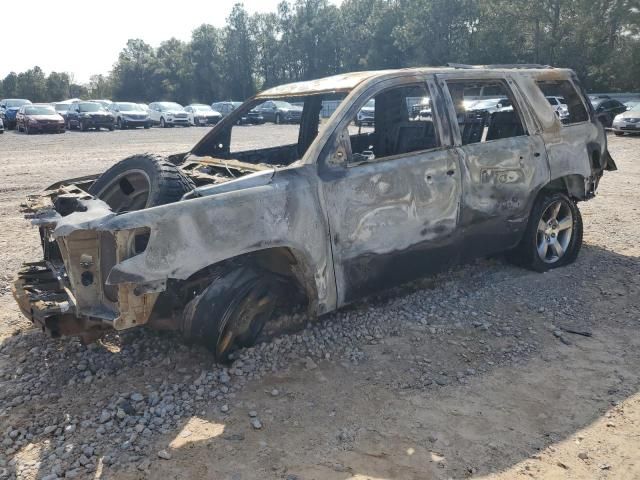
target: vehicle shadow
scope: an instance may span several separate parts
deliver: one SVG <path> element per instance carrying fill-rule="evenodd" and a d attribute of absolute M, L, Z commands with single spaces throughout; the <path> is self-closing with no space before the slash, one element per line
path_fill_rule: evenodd
<path fill-rule="evenodd" d="M 78 427 L 61 441 L 40 432 L 11 455 L 20 460 L 11 465 L 8 454 L 0 464 L 7 477 L 27 478 L 21 468 L 32 461 L 37 479 L 51 473 L 51 454 L 68 444 L 98 444 L 96 472 L 81 471 L 93 478 L 194 478 L 385 479 L 470 478 L 502 473 L 512 479 L 518 465 L 550 446 L 556 446 L 601 422 L 608 409 L 640 392 L 640 338 L 637 334 L 640 302 L 640 259 L 586 245 L 576 264 L 542 275 L 520 270 L 494 258 L 426 279 L 324 318 L 312 330 L 328 344 L 329 358 L 316 356 L 317 350 L 303 339 L 285 354 L 288 366 L 267 374 L 237 376 L 212 363 L 205 350 L 183 346 L 172 335 L 136 332 L 89 351 L 93 364 L 109 366 L 94 373 L 96 380 L 86 386 L 76 380 L 75 360 L 84 349 L 72 340 L 56 341 L 55 353 L 45 347 L 53 342 L 32 334 L 22 334 L 0 349 L 4 380 L 0 380 L 0 433 L 27 423 L 41 411 L 49 415 L 34 422 L 41 425 L 70 413 L 82 418 L 97 418 L 102 410 L 133 390 L 148 394 L 163 382 L 184 386 L 182 398 L 192 406 L 165 433 L 130 451 L 115 450 L 130 460 L 103 466 L 103 455 L 114 453 L 99 446 L 111 437 L 95 437 L 96 424 Z M 27 399 L 16 371 L 25 356 L 43 365 L 41 375 L 56 386 L 58 397 L 38 398 L 36 389 Z M 459 315 L 426 318 L 407 309 L 407 305 L 438 305 L 448 301 L 459 306 Z M 384 319 L 380 339 L 358 334 L 369 321 L 372 304 Z M 196 383 L 204 370 L 215 380 L 222 372 L 231 374 L 229 394 L 221 395 L 219 383 Z M 357 340 L 343 349 L 335 330 L 352 331 Z M 262 428 L 251 426 L 250 411 L 255 411 Z M 565 329 L 592 333 L 591 337 L 569 334 Z M 170 452 L 171 460 L 158 459 L 159 450 Z M 563 467 L 553 464 L 557 476 L 563 476 Z M 152 462 L 139 466 L 145 454 Z"/>

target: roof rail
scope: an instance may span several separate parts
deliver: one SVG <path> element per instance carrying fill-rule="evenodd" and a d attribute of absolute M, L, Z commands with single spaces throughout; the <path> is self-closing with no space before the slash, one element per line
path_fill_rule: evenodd
<path fill-rule="evenodd" d="M 473 65 L 453 63 L 449 63 L 446 65 L 453 68 L 464 69 L 548 69 L 555 68 L 549 65 L 535 64 L 504 64 L 482 65 Z"/>

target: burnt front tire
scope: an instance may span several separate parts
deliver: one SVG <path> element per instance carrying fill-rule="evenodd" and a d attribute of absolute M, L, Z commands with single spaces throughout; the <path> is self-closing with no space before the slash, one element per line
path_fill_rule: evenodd
<path fill-rule="evenodd" d="M 524 235 L 519 245 L 509 255 L 510 260 L 517 265 L 539 272 L 543 272 L 568 265 L 575 261 L 581 249 L 583 238 L 583 223 L 580 211 L 575 201 L 562 192 L 542 192 L 537 199 L 532 209 Z"/>
<path fill-rule="evenodd" d="M 214 353 L 216 360 L 220 362 L 228 362 L 231 354 L 236 350 L 254 345 L 259 338 L 264 327 L 272 318 L 277 307 L 283 303 L 283 286 L 278 277 L 272 273 L 248 266 L 241 266 L 213 281 L 206 289 L 186 306 L 183 318 L 183 333 L 189 340 L 203 344 Z"/>
<path fill-rule="evenodd" d="M 191 179 L 164 157 L 148 154 L 129 157 L 121 161 L 103 173 L 89 188 L 89 193 L 99 198 L 109 205 L 114 212 L 134 211 L 175 202 L 181 199 L 184 194 L 192 190 L 195 186 Z"/>

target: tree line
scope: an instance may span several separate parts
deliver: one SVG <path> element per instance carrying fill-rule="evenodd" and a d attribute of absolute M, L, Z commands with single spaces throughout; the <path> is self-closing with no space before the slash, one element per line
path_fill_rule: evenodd
<path fill-rule="evenodd" d="M 242 4 L 236 4 L 222 29 L 205 23 L 196 28 L 187 43 L 172 37 L 155 48 L 140 39 L 129 39 L 109 74 L 93 76 L 87 85 L 78 85 L 68 73 L 51 72 L 47 77 L 39 67 L 20 73 L 9 73 L 0 84 L 0 97 L 19 97 L 39 101 L 54 101 L 72 97 L 110 98 L 135 101 L 171 100 L 186 103 L 228 99 L 243 100 L 261 89 L 288 82 L 311 79 L 348 71 L 462 63 L 476 64 L 537 63 L 573 68 L 590 91 L 640 91 L 640 0 L 344 0 L 338 7 L 325 0 L 293 0 L 280 3 L 276 12 L 249 14 Z"/>

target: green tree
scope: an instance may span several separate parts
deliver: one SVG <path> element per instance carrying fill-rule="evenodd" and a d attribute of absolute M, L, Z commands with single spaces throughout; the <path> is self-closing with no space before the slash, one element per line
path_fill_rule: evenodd
<path fill-rule="evenodd" d="M 114 87 L 114 94 L 115 98 L 130 100 L 134 101 L 151 100 L 154 92 L 154 76 L 156 64 L 156 58 L 154 49 L 142 40 L 138 39 L 129 39 L 126 46 L 120 53 L 118 59 L 111 73 Z"/>
<path fill-rule="evenodd" d="M 225 87 L 224 91 L 231 99 L 245 99 L 253 95 L 256 90 L 254 75 L 254 68 L 256 60 L 256 46 L 251 31 L 250 18 L 242 4 L 235 4 L 227 21 L 227 26 L 225 30 L 223 45 L 224 45 Z"/>
<path fill-rule="evenodd" d="M 18 76 L 16 72 L 11 72 L 4 78 L 2 84 L 3 96 L 6 98 L 14 98 L 18 96 Z"/>
<path fill-rule="evenodd" d="M 17 92 L 18 96 L 32 100 L 34 102 L 45 102 L 47 93 L 46 88 L 46 78 L 44 73 L 40 67 L 37 66 L 18 75 L 17 82 Z"/>
<path fill-rule="evenodd" d="M 65 73 L 51 72 L 47 78 L 46 83 L 47 97 L 48 101 L 60 101 L 69 98 L 69 94 L 70 78 L 69 74 Z"/>
<path fill-rule="evenodd" d="M 190 103 L 191 97 L 190 89 L 192 73 L 191 66 L 188 61 L 186 44 L 174 38 L 172 38 L 161 43 L 156 53 L 156 65 L 153 76 L 154 80 L 153 84 L 157 97 L 184 103 Z"/>
<path fill-rule="evenodd" d="M 206 103 L 211 103 L 221 96 L 221 85 L 224 72 L 221 38 L 220 31 L 211 25 L 204 24 L 193 30 L 191 41 L 187 48 L 187 56 L 192 70 L 191 75 L 191 90 L 193 98 Z M 182 67 L 186 69 L 190 66 L 186 64 Z"/>

